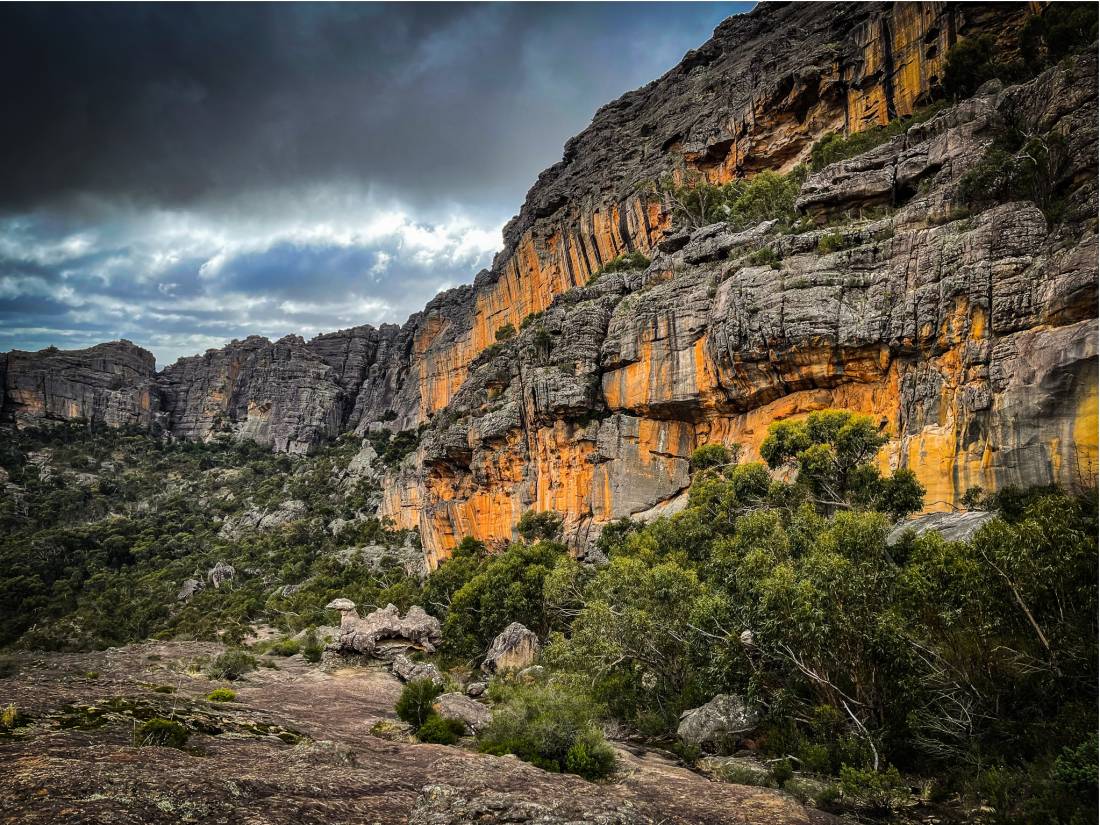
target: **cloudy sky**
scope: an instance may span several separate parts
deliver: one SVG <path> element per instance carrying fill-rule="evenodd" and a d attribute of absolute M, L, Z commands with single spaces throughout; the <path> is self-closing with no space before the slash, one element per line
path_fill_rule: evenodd
<path fill-rule="evenodd" d="M 0 105 L 0 350 L 79 347 L 124 336 L 154 351 L 160 365 L 249 334 L 306 336 L 363 323 L 402 322 L 441 289 L 471 280 L 501 246 L 500 228 L 514 214 L 539 171 L 560 159 L 564 140 L 587 126 L 597 107 L 667 71 L 728 15 L 747 10 L 752 4 L 415 4 L 299 5 L 0 5 L 0 69 L 7 80 Z"/>

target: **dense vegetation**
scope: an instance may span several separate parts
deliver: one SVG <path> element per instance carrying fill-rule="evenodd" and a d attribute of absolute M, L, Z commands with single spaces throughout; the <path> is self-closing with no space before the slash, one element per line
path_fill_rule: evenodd
<path fill-rule="evenodd" d="M 1097 563 L 1095 500 L 1048 489 L 970 496 L 974 504 L 998 513 L 967 542 L 947 542 L 934 532 L 887 543 L 893 520 L 920 507 L 923 490 L 906 469 L 883 476 L 872 461 L 883 437 L 866 417 L 825 412 L 773 427 L 760 453 L 787 481 L 719 446 L 703 447 L 693 459 L 694 478 L 687 510 L 644 526 L 627 522 L 609 527 L 601 544 L 611 560 L 596 570 L 573 561 L 553 539 L 536 533 L 495 555 L 469 539 L 430 579 L 426 588 L 444 621 L 446 648 L 465 657 L 511 620 L 525 621 L 551 639 L 542 659 L 562 685 L 572 685 L 578 700 L 658 739 L 673 736 L 680 713 L 724 691 L 746 696 L 761 709 L 764 719 L 758 741 L 767 757 L 804 771 L 834 777 L 846 800 L 883 815 L 909 796 L 905 777 L 922 777 L 939 797 L 954 793 L 993 806 L 999 821 L 1085 822 L 1095 818 Z M 528 750 L 519 718 L 538 719 L 539 712 L 524 709 L 499 748 Z M 491 607 L 495 618 L 483 625 L 471 617 Z"/>
<path fill-rule="evenodd" d="M 800 165 L 785 175 L 769 171 L 761 172 L 749 180 L 736 180 L 720 185 L 713 184 L 698 174 L 689 174 L 680 179 L 670 177 L 660 180 L 655 187 L 655 195 L 667 200 L 671 204 L 674 222 L 678 225 L 696 228 L 724 221 L 739 229 L 749 228 L 767 220 L 778 220 L 785 228 L 794 223 L 799 217 L 794 205 L 800 189 L 808 173 L 806 167 Z"/>
<path fill-rule="evenodd" d="M 478 736 L 479 749 L 483 752 L 502 755 L 511 753 L 548 771 L 573 773 L 591 779 L 604 778 L 612 772 L 616 763 L 614 750 L 608 745 L 596 723 L 599 708 L 582 691 L 559 682 L 538 682 L 526 685 L 497 680 L 490 686 L 494 707 L 492 722 Z"/>
<path fill-rule="evenodd" d="M 1095 3 L 1050 3 L 1040 14 L 1032 15 L 1020 33 L 1016 56 L 1006 57 L 1009 52 L 987 35 L 961 40 L 948 52 L 943 83 L 945 93 L 952 99 L 961 99 L 970 96 L 982 85 L 990 80 L 997 79 L 1010 83 L 1026 80 L 1068 56 L 1084 51 L 1097 40 L 1098 24 Z"/>
<path fill-rule="evenodd" d="M 755 737 L 780 785 L 791 770 L 830 777 L 845 800 L 882 814 L 899 804 L 915 781 L 989 805 L 1001 821 L 1085 822 L 1096 816 L 1097 502 L 1052 489 L 967 494 L 968 504 L 997 514 L 966 542 L 947 542 L 934 533 L 887 542 L 890 524 L 921 506 L 921 487 L 906 469 L 883 475 L 873 460 L 885 437 L 866 417 L 828 411 L 773 426 L 760 451 L 765 463 L 744 462 L 736 448 L 708 444 L 693 455 L 688 508 L 645 525 L 624 521 L 607 526 L 597 546 L 610 560 L 601 568 L 578 563 L 561 542 L 561 517 L 552 513 L 526 513 L 514 544 L 494 551 L 469 538 L 422 583 L 393 560 L 368 563 L 353 548 L 378 543 L 397 551 L 409 539 L 364 516 L 377 494 L 372 482 L 347 470 L 363 442 L 347 437 L 309 458 L 278 457 L 250 444 L 195 444 L 71 425 L 9 433 L 0 459 L 7 475 L 0 549 L 8 575 L 0 586 L 0 640 L 6 645 L 65 649 L 118 644 L 153 636 L 240 639 L 257 622 L 294 631 L 331 621 L 322 606 L 344 595 L 362 606 L 421 603 L 444 622 L 443 664 L 473 665 L 502 628 L 518 620 L 549 641 L 541 659 L 550 675 L 534 684 L 496 684 L 489 690 L 502 712 L 478 741 L 489 752 L 512 752 L 547 768 L 599 778 L 614 767 L 594 720 L 608 716 L 648 737 L 672 742 L 680 714 L 722 692 L 739 694 L 758 708 L 763 722 Z M 286 500 L 303 501 L 304 509 L 272 529 L 223 530 L 244 514 L 276 512 Z M 420 701 L 419 737 L 444 744 L 458 738 L 457 725 L 432 717 L 433 687 Z M 203 575 L 220 561 L 235 566 L 234 578 L 178 600 L 180 582 Z M 232 650 L 209 665 L 212 677 L 236 679 L 258 664 L 250 654 Z M 316 635 L 270 643 L 270 653 L 320 652 Z"/>
<path fill-rule="evenodd" d="M 397 562 L 370 563 L 352 550 L 368 545 L 400 546 L 416 537 L 397 534 L 364 515 L 377 495 L 376 483 L 345 471 L 361 440 L 346 437 L 307 459 L 276 454 L 251 442 L 199 444 L 72 424 L 4 433 L 0 464 L 9 477 L 0 500 L 0 559 L 6 574 L 0 582 L 0 647 L 15 643 L 47 649 L 101 647 L 157 636 L 240 639 L 253 623 L 264 621 L 292 631 L 326 623 L 325 605 L 332 597 L 347 596 L 363 606 L 393 602 L 405 608 L 417 598 L 419 586 Z M 285 501 L 302 501 L 301 514 L 271 529 L 222 532 L 223 521 L 276 510 Z M 235 577 L 215 589 L 205 575 L 220 561 L 235 567 Z M 194 578 L 207 584 L 187 601 L 176 599 L 182 582 Z M 400 432 L 390 443 L 407 440 Z M 315 641 L 310 655 L 320 655 Z"/>

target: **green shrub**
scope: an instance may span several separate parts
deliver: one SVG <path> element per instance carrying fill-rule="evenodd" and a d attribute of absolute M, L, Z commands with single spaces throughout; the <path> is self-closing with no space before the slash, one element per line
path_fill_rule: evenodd
<path fill-rule="evenodd" d="M 863 154 L 906 132 L 912 126 L 928 120 L 943 108 L 943 103 L 937 103 L 915 110 L 911 116 L 895 119 L 884 125 L 845 135 L 839 132 L 833 133 L 818 140 L 811 149 L 811 170 L 817 172 L 831 164 Z"/>
<path fill-rule="evenodd" d="M 789 759 L 780 759 L 772 764 L 771 770 L 773 779 L 777 787 L 781 787 L 794 776 L 794 771 Z"/>
<path fill-rule="evenodd" d="M 20 719 L 20 715 L 14 703 L 9 703 L 8 705 L 0 708 L 0 730 L 5 731 L 9 731 L 15 728 L 18 724 Z"/>
<path fill-rule="evenodd" d="M 301 644 L 298 640 L 291 638 L 285 638 L 274 642 L 268 650 L 268 654 L 285 657 L 289 657 L 298 654 L 301 650 Z"/>
<path fill-rule="evenodd" d="M 589 779 L 597 779 L 609 775 L 615 768 L 615 754 L 596 725 L 596 708 L 587 696 L 556 683 L 505 686 L 493 683 L 493 696 L 498 700 L 491 723 L 478 734 L 479 747 L 483 752 L 501 755 L 512 753 L 521 759 L 549 771 L 575 773 Z"/>
<path fill-rule="evenodd" d="M 471 575 L 452 596 L 443 624 L 443 646 L 448 654 L 467 658 L 482 655 L 495 636 L 512 622 L 519 622 L 541 637 L 550 632 L 553 616 L 548 609 L 543 586 L 548 574 L 560 565 L 577 565 L 576 561 L 569 557 L 564 545 L 548 541 L 540 541 L 533 544 L 517 542 L 503 551 L 487 556 L 484 560 L 468 559 L 457 566 L 452 584 L 457 584 L 463 575 Z M 539 519 L 540 529 L 557 520 Z"/>
<path fill-rule="evenodd" d="M 655 195 L 671 203 L 675 224 L 697 227 L 724 221 L 739 229 L 749 228 L 767 220 L 777 220 L 784 228 L 792 225 L 799 217 L 794 205 L 809 170 L 801 165 L 784 175 L 764 170 L 748 180 L 737 180 L 720 186 L 709 183 L 699 174 L 690 174 L 680 183 L 668 176 L 653 186 Z"/>
<path fill-rule="evenodd" d="M 797 754 L 799 758 L 801 769 L 812 773 L 826 774 L 833 772 L 833 767 L 829 749 L 826 745 L 808 742 L 799 749 Z"/>
<path fill-rule="evenodd" d="M 707 444 L 696 448 L 692 453 L 690 459 L 690 467 L 693 472 L 728 464 L 733 460 L 730 451 L 724 444 Z"/>
<path fill-rule="evenodd" d="M 553 342 L 553 337 L 541 322 L 536 326 L 532 336 L 532 342 L 539 350 L 549 350 Z"/>
<path fill-rule="evenodd" d="M 414 429 L 403 430 L 396 433 L 385 429 L 368 434 L 367 439 L 385 466 L 390 467 L 395 467 L 418 448 L 420 439 L 419 432 Z"/>
<path fill-rule="evenodd" d="M 642 252 L 636 250 L 631 252 L 622 254 L 610 260 L 593 273 L 588 282 L 593 283 L 604 274 L 645 269 L 650 263 L 650 259 Z"/>
<path fill-rule="evenodd" d="M 236 693 L 232 690 L 225 688 L 218 688 L 206 695 L 207 700 L 213 702 L 232 702 L 236 700 Z"/>
<path fill-rule="evenodd" d="M 240 679 L 243 675 L 256 669 L 257 661 L 255 657 L 243 651 L 237 650 L 231 650 L 223 653 L 217 657 L 208 669 L 208 677 L 215 679 L 222 679 L 233 681 Z"/>
<path fill-rule="evenodd" d="M 1018 200 L 1031 200 L 1042 210 L 1051 224 L 1057 223 L 1066 209 L 1060 184 L 1069 166 L 1068 146 L 1064 137 L 1056 132 L 1026 138 L 1020 131 L 1009 126 L 1002 130 L 992 145 L 978 162 L 962 176 L 959 188 L 959 197 L 968 205 L 997 203 Z"/>
<path fill-rule="evenodd" d="M 516 336 L 516 331 L 515 326 L 511 323 L 507 323 L 495 331 L 495 340 L 498 342 L 504 342 L 510 340 Z"/>
<path fill-rule="evenodd" d="M 145 722 L 136 729 L 134 737 L 136 747 L 155 746 L 182 748 L 188 741 L 190 732 L 186 726 L 176 721 L 163 718 L 155 717 Z"/>
<path fill-rule="evenodd" d="M 777 264 L 780 260 L 778 255 L 774 249 L 769 246 L 765 246 L 750 255 L 748 259 L 751 265 L 758 266 Z"/>
<path fill-rule="evenodd" d="M 532 542 L 541 540 L 552 541 L 558 540 L 561 534 L 563 519 L 562 515 L 552 511 L 537 512 L 529 509 L 523 513 L 516 527 L 517 531 L 525 541 Z"/>
<path fill-rule="evenodd" d="M 434 714 L 433 705 L 436 698 L 443 693 L 444 687 L 431 679 L 419 679 L 408 682 L 403 688 L 395 707 L 395 711 L 400 719 L 418 729 Z"/>
<path fill-rule="evenodd" d="M 460 720 L 443 718 L 437 714 L 433 713 L 427 717 L 422 725 L 417 729 L 416 736 L 421 742 L 448 745 L 453 745 L 461 738 L 465 731 L 465 726 Z"/>
<path fill-rule="evenodd" d="M 819 254 L 824 255 L 843 250 L 849 246 L 849 244 L 844 234 L 838 231 L 834 231 L 826 234 L 821 237 L 818 242 L 818 250 Z"/>
<path fill-rule="evenodd" d="M 994 78 L 1007 79 L 1008 67 L 997 59 L 998 50 L 992 35 L 981 35 L 961 40 L 949 49 L 946 59 L 944 73 L 944 89 L 949 98 L 957 100 L 971 96 L 981 85 Z"/>
<path fill-rule="evenodd" d="M 304 638 L 301 645 L 301 652 L 306 661 L 312 663 L 316 663 L 320 661 L 322 657 L 324 646 L 319 638 L 315 629 L 311 628 L 307 633 Z"/>
<path fill-rule="evenodd" d="M 842 794 L 845 799 L 872 812 L 883 815 L 888 814 L 896 809 L 908 796 L 908 791 L 897 769 L 892 766 L 880 771 L 858 769 L 844 766 L 840 773 Z"/>

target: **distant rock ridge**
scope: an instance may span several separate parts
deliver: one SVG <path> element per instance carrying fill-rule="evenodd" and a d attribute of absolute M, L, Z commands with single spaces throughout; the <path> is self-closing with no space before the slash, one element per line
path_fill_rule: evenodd
<path fill-rule="evenodd" d="M 911 466 L 925 485 L 932 509 L 950 508 L 970 485 L 1083 483 L 1097 468 L 1096 54 L 1086 54 L 1007 90 L 996 83 L 865 154 L 821 169 L 803 184 L 797 206 L 822 228 L 784 235 L 765 225 L 739 233 L 721 224 L 672 235 L 668 205 L 643 194 L 644 185 L 671 171 L 695 170 L 717 184 L 765 170 L 785 171 L 806 158 L 815 140 L 840 129 L 855 132 L 906 114 L 940 95 L 945 56 L 957 39 L 988 33 L 1008 52 L 1032 7 L 1024 3 L 769 3 L 720 24 L 713 37 L 661 78 L 599 109 L 589 127 L 566 144 L 562 161 L 542 173 L 504 235 L 504 249 L 474 283 L 439 294 L 402 326 L 356 327 L 307 340 L 248 338 L 155 371 L 151 354 L 125 341 L 73 352 L 8 353 L 0 358 L 4 395 L 0 417 L 10 420 L 87 419 L 115 426 L 159 427 L 178 436 L 204 439 L 224 434 L 303 454 L 341 432 L 419 429 L 416 449 L 385 476 L 380 513 L 420 532 L 428 564 L 437 564 L 464 535 L 507 541 L 524 509 L 561 511 L 568 541 L 583 550 L 611 519 L 669 514 L 683 506 L 692 449 L 704 443 L 741 443 L 751 459 L 770 422 L 830 406 L 870 413 L 892 437 L 880 458 L 885 466 Z M 1058 131 L 1067 139 L 1066 212 L 1056 226 L 1031 202 L 997 204 L 968 214 L 957 213 L 959 183 L 1009 120 L 1036 134 Z M 607 260 L 638 249 L 653 259 L 645 270 L 591 277 Z M 495 333 L 510 323 L 517 337 L 498 343 Z"/>

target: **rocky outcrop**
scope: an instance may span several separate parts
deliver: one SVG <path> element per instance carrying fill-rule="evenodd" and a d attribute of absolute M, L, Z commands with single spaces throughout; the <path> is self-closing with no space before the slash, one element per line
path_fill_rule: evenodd
<path fill-rule="evenodd" d="M 274 530 L 290 523 L 307 517 L 308 509 L 304 501 L 298 500 L 288 500 L 271 509 L 250 508 L 226 519 L 219 530 L 219 535 L 225 538 L 236 539 L 249 532 L 258 531 L 260 532 Z"/>
<path fill-rule="evenodd" d="M 994 518 L 997 514 L 987 511 L 962 511 L 960 512 L 936 512 L 923 514 L 895 525 L 888 535 L 887 542 L 891 545 L 896 543 L 909 532 L 919 535 L 930 531 L 938 533 L 947 541 L 965 541 L 975 534 L 982 526 Z"/>
<path fill-rule="evenodd" d="M 465 726 L 468 733 L 476 735 L 492 721 L 492 714 L 486 706 L 472 699 L 461 693 L 446 693 L 439 696 L 433 705 L 434 710 L 444 718 L 461 721 Z"/>
<path fill-rule="evenodd" d="M 392 673 L 405 683 L 427 679 L 438 685 L 443 685 L 445 681 L 443 675 L 433 663 L 415 662 L 402 654 L 397 654 L 391 664 Z"/>
<path fill-rule="evenodd" d="M 328 647 L 337 652 L 372 655 L 376 653 L 381 641 L 394 640 L 432 653 L 443 638 L 440 623 L 418 606 L 412 606 L 403 618 L 393 603 L 374 611 L 364 618 L 358 616 L 354 603 L 342 598 L 331 601 L 325 608 L 335 610 L 342 614 L 338 638 Z"/>
<path fill-rule="evenodd" d="M 741 736 L 752 731 L 759 722 L 758 714 L 741 697 L 720 693 L 703 706 L 682 712 L 677 730 L 677 736 L 686 745 L 709 751 L 732 750 Z"/>
<path fill-rule="evenodd" d="M 233 581 L 236 575 L 236 571 L 234 567 L 222 561 L 218 561 L 214 567 L 207 571 L 206 578 L 210 585 L 216 589 L 229 582 Z"/>
<path fill-rule="evenodd" d="M 537 636 L 520 623 L 514 621 L 494 639 L 486 655 L 481 667 L 485 673 L 499 673 L 510 670 L 521 670 L 531 666 L 537 658 L 541 647 Z"/>
<path fill-rule="evenodd" d="M 212 683 L 189 665 L 218 657 L 226 648 L 212 642 L 152 642 L 83 653 L 11 652 L 3 685 L 4 701 L 17 707 L 27 726 L 3 737 L 0 795 L 6 819 L 25 825 L 85 822 L 107 825 L 172 825 L 186 819 L 202 822 L 262 822 L 274 825 L 361 825 L 365 823 L 540 823 L 610 823 L 686 825 L 823 825 L 839 821 L 775 790 L 711 781 L 659 753 L 634 747 L 617 751 L 622 770 L 611 783 L 593 783 L 574 775 L 549 772 L 515 758 L 476 753 L 469 749 L 411 742 L 395 719 L 394 706 L 402 688 L 395 678 L 377 667 L 319 669 L 297 655 L 280 661 L 278 669 L 264 668 L 234 685 L 239 702 L 207 702 Z M 159 747 L 133 748 L 133 726 L 151 716 L 177 719 L 192 727 L 188 751 Z M 154 692 L 147 687 L 168 683 L 177 689 L 172 695 Z M 95 683 L 72 675 L 96 671 Z M 72 721 L 94 718 L 96 729 Z"/>
<path fill-rule="evenodd" d="M 951 509 L 967 488 L 1057 483 L 1083 487 L 1096 474 L 1097 458 L 1096 55 L 1067 60 L 1031 81 L 1006 88 L 997 82 L 859 157 L 821 168 L 803 183 L 797 204 L 806 221 L 790 234 L 769 222 L 737 232 L 722 223 L 692 231 L 672 226 L 669 205 L 647 193 L 661 176 L 696 172 L 715 183 L 794 167 L 826 133 L 862 131 L 939 98 L 946 53 L 959 39 L 988 34 L 1009 55 L 1034 4 L 840 3 L 768 4 L 724 22 L 707 42 L 660 79 L 604 107 L 537 182 L 504 234 L 504 251 L 470 284 L 440 294 L 402 326 L 358 327 L 314 338 L 248 339 L 174 364 L 157 377 L 148 420 L 161 408 L 165 426 L 176 436 L 250 438 L 287 452 L 306 452 L 338 432 L 419 428 L 419 450 L 379 480 L 379 515 L 420 533 L 428 566 L 436 566 L 464 536 L 507 542 L 524 510 L 555 510 L 565 515 L 564 534 L 579 554 L 588 551 L 603 525 L 620 517 L 648 519 L 683 507 L 691 452 L 704 443 L 738 444 L 753 458 L 770 422 L 833 406 L 871 414 L 892 438 L 879 458 L 884 468 L 911 467 L 925 486 L 929 508 Z M 960 183 L 1007 126 L 1029 134 L 1063 134 L 1067 160 L 1051 180 L 1066 208 L 1048 216 L 1033 201 L 978 205 L 961 213 Z M 646 269 L 591 278 L 609 260 L 631 250 L 653 258 Z M 88 395 L 68 388 L 21 395 L 24 410 L 66 407 L 41 399 Z M 32 370 L 10 354 L 4 386 L 26 387 Z M 511 322 L 520 334 L 498 344 L 495 331 Z M 18 414 L 9 389 L 3 414 Z M 121 399 L 140 397 L 140 391 L 120 387 Z"/>
<path fill-rule="evenodd" d="M 304 453 L 326 438 L 337 435 L 343 427 L 344 392 L 336 371 L 305 345 L 302 339 L 291 335 L 274 343 L 255 336 L 218 350 L 211 350 L 203 355 L 183 359 L 166 368 L 158 380 L 169 429 L 180 437 L 205 440 L 221 434 L 250 439 L 282 452 Z"/>
<path fill-rule="evenodd" d="M 1096 186 L 1095 55 L 1087 55 L 1014 88 L 990 87 L 861 157 L 828 166 L 805 181 L 799 201 L 806 213 L 836 224 L 787 234 L 706 226 L 657 251 L 646 270 L 608 276 L 560 296 L 515 339 L 472 362 L 448 409 L 422 438 L 421 468 L 406 468 L 384 494 L 383 509 L 405 526 L 419 526 L 431 562 L 466 533 L 488 540 L 506 538 L 525 509 L 562 511 L 567 536 L 578 549 L 589 544 L 601 525 L 619 517 L 652 518 L 683 506 L 692 449 L 707 443 L 741 444 L 751 460 L 773 421 L 832 406 L 871 414 L 892 438 L 879 457 L 884 468 L 910 467 L 924 484 L 931 509 L 951 509 L 968 488 L 1040 484 L 1087 485 L 1097 464 Z M 1074 144 L 1058 184 L 1066 188 L 1067 213 L 1054 225 L 1033 202 L 1009 202 L 957 212 L 959 183 L 1009 121 L 1030 134 L 1056 129 Z"/>
<path fill-rule="evenodd" d="M 151 428 L 157 420 L 159 400 L 155 385 L 155 359 L 151 353 L 126 340 L 97 345 L 83 350 L 61 351 L 51 347 L 34 353 L 14 351 L 0 355 L 0 419 L 24 423 L 54 420 L 76 420 L 116 427 Z"/>
<path fill-rule="evenodd" d="M 177 601 L 188 601 L 205 588 L 203 580 L 191 578 L 184 581 L 181 585 L 180 589 L 177 594 Z"/>

